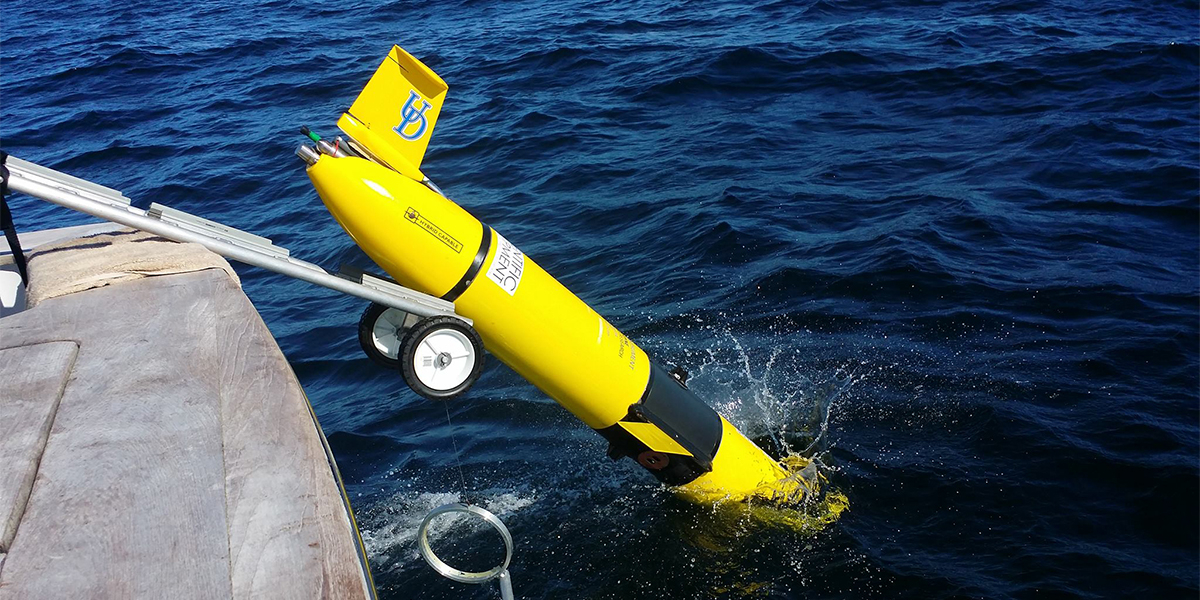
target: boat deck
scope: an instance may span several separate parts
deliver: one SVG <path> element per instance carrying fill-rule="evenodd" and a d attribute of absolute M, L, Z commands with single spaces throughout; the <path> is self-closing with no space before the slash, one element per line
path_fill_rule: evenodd
<path fill-rule="evenodd" d="M 191 598 L 371 598 L 373 593 L 362 550 L 333 460 L 299 383 L 263 321 L 230 273 L 220 268 L 188 269 L 189 259 L 178 272 L 119 264 L 122 253 L 138 253 L 145 234 L 119 232 L 39 247 L 30 257 L 31 293 L 80 288 L 65 279 L 87 279 L 99 287 L 36 299 L 37 305 L 0 319 L 0 598 L 186 597 Z M 110 264 L 79 265 L 104 252 L 119 258 Z M 155 240 L 181 247 L 183 253 L 211 253 L 200 246 Z"/>

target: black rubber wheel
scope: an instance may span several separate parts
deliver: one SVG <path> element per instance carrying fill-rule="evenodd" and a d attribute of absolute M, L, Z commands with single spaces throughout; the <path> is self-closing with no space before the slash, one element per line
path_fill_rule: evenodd
<path fill-rule="evenodd" d="M 373 362 L 391 370 L 399 369 L 399 356 L 404 334 L 404 324 L 409 314 L 403 311 L 372 302 L 365 310 L 360 319 L 358 330 L 358 340 L 363 351 Z"/>
<path fill-rule="evenodd" d="M 478 333 L 461 319 L 446 316 L 424 318 L 414 324 L 404 336 L 400 351 L 400 370 L 405 381 L 413 391 L 424 397 L 437 400 L 448 399 L 462 394 L 474 384 L 482 371 L 484 348 Z"/>

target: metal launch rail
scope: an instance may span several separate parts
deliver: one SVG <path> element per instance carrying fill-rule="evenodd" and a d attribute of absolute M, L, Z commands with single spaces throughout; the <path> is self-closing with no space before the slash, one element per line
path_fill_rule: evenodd
<path fill-rule="evenodd" d="M 315 264 L 293 258 L 288 250 L 275 245 L 269 239 L 154 203 L 147 211 L 133 206 L 130 199 L 118 191 L 11 156 L 7 158 L 9 189 L 106 220 L 149 232 L 175 241 L 197 243 L 229 259 L 262 268 L 422 317 L 452 316 L 471 324 L 471 320 L 455 312 L 453 303 L 401 286 L 388 280 L 355 270 L 330 271 Z"/>
<path fill-rule="evenodd" d="M 106 220 L 149 232 L 179 242 L 195 242 L 224 257 L 322 286 L 422 317 L 450 316 L 471 324 L 471 320 L 455 312 L 453 303 L 422 293 L 358 270 L 329 271 L 315 264 L 292 258 L 288 250 L 275 245 L 269 239 L 157 204 L 145 210 L 132 206 L 130 199 L 118 191 L 8 155 L 6 162 L 9 189 Z M 435 509 L 426 516 L 419 530 L 421 556 L 441 575 L 462 583 L 480 584 L 495 580 L 499 584 L 502 600 L 513 600 L 512 583 L 507 568 L 512 559 L 513 545 L 511 534 L 496 516 L 481 507 L 451 504 Z M 463 513 L 482 519 L 500 533 L 505 546 L 505 558 L 502 564 L 486 572 L 469 572 L 456 569 L 438 558 L 428 544 L 428 527 L 435 516 L 448 513 Z"/>

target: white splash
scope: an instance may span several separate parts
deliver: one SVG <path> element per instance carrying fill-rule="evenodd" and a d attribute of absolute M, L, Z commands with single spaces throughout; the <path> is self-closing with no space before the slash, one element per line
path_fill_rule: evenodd
<path fill-rule="evenodd" d="M 393 495 L 389 500 L 373 506 L 361 517 L 360 530 L 369 558 L 373 565 L 387 571 L 397 570 L 414 560 L 421 561 L 416 546 L 417 531 L 425 516 L 433 509 L 446 504 L 462 502 L 462 495 L 457 492 L 404 492 Z M 502 519 L 517 513 L 535 503 L 537 495 L 495 490 L 470 494 L 468 499 L 491 512 Z M 464 515 L 451 515 L 432 521 L 429 530 L 430 539 L 434 539 L 464 523 L 470 518 Z"/>

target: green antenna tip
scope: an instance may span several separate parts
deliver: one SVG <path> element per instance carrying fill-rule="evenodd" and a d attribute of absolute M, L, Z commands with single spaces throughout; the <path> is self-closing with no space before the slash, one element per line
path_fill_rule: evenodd
<path fill-rule="evenodd" d="M 321 137 L 314 132 L 313 132 L 306 126 L 301 126 L 301 133 L 309 137 L 314 143 L 320 141 Z"/>

